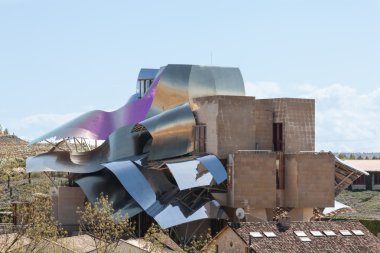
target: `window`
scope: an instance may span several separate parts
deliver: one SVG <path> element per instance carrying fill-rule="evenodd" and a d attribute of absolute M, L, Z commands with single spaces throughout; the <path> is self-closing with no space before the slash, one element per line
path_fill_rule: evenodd
<path fill-rule="evenodd" d="M 194 151 L 198 153 L 201 153 L 206 152 L 206 125 L 197 125 L 193 127 L 194 143 Z"/>
<path fill-rule="evenodd" d="M 273 151 L 282 151 L 283 143 L 283 124 L 281 123 L 273 123 Z"/>
<path fill-rule="evenodd" d="M 140 79 L 142 80 L 138 80 L 137 85 L 137 93 L 139 94 L 140 98 L 146 93 L 153 82 L 153 80 L 151 79 Z"/>
<path fill-rule="evenodd" d="M 353 185 L 365 185 L 366 183 L 366 176 L 363 175 L 361 176 L 353 182 Z"/>
<path fill-rule="evenodd" d="M 374 180 L 374 184 L 375 184 L 379 185 L 380 183 L 380 173 L 379 172 L 375 172 L 373 175 Z"/>

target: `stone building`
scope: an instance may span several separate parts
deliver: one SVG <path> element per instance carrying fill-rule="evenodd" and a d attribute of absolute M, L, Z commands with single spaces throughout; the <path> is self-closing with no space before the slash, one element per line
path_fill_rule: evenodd
<path fill-rule="evenodd" d="M 87 199 L 92 203 L 101 192 L 109 196 L 114 202 L 115 211 L 120 211 L 135 219 L 140 236 L 154 220 L 163 228 L 169 228 L 178 237 L 185 240 L 210 228 L 215 235 L 227 222 L 246 221 L 271 221 L 277 217 L 274 211 L 279 208 L 287 211 L 291 221 L 309 221 L 314 215 L 313 210 L 334 207 L 335 196 L 366 172 L 349 165 L 335 157 L 332 153 L 315 151 L 315 101 L 311 99 L 287 98 L 259 99 L 245 95 L 244 83 L 239 69 L 209 66 L 183 65 L 170 64 L 158 70 L 143 69 L 139 74 L 136 94 L 132 96 L 126 105 L 112 112 L 94 111 L 85 114 L 33 141 L 35 143 L 52 137 L 63 138 L 52 151 L 27 159 L 27 172 L 69 172 L 73 188 L 62 188 L 56 191 L 54 208 L 58 221 L 71 227 L 78 217 L 72 212 Z M 85 138 L 106 140 L 102 145 L 91 150 L 62 150 L 63 143 L 71 139 L 76 148 Z"/>
<path fill-rule="evenodd" d="M 380 239 L 367 230 L 359 221 L 332 221 L 328 222 L 322 221 L 314 221 L 312 222 L 290 222 L 285 224 L 272 222 L 245 222 L 238 224 L 229 224 L 215 237 L 213 243 L 217 244 L 217 252 L 220 253 L 245 253 L 257 252 L 264 253 L 283 253 L 287 252 L 292 253 L 316 252 L 346 253 L 350 252 L 355 253 L 361 252 L 372 253 L 380 252 Z"/>

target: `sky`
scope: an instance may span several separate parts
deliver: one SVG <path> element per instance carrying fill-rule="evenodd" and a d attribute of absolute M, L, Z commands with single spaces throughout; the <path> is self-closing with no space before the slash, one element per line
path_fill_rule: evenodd
<path fill-rule="evenodd" d="M 159 1 L 128 1 L 68 0 L 62 1 L 40 0 L 0 0 L 0 124 L 8 128 L 10 132 L 27 139 L 33 139 L 83 113 L 94 109 L 113 110 L 122 106 L 135 91 L 136 80 L 139 69 L 143 67 L 157 68 L 172 63 L 239 67 L 245 80 L 246 94 L 260 98 L 283 97 L 303 97 L 316 99 L 316 150 L 330 150 L 336 152 L 380 152 L 380 0 L 245 0 L 229 1 L 225 0 Z"/>

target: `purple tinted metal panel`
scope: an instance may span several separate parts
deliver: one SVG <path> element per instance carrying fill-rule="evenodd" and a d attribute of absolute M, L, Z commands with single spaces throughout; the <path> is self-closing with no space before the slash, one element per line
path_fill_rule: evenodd
<path fill-rule="evenodd" d="M 157 84 L 159 80 L 158 76 L 154 81 L 148 92 L 144 95 L 142 99 L 133 101 L 125 105 L 117 110 L 112 112 L 108 112 L 97 110 L 86 113 L 73 120 L 50 132 L 30 142 L 30 144 L 34 144 L 46 139 L 53 138 L 78 137 L 101 140 L 105 140 L 115 130 L 124 126 L 137 123 L 144 120 L 151 106 L 155 93 Z"/>

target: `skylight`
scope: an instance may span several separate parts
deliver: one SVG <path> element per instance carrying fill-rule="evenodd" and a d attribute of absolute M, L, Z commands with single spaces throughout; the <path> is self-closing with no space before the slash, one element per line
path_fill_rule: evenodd
<path fill-rule="evenodd" d="M 324 231 L 323 231 L 326 236 L 336 236 L 335 232 L 334 232 L 330 230 L 326 230 Z"/>
<path fill-rule="evenodd" d="M 364 235 L 363 231 L 359 230 L 352 230 L 352 231 L 355 235 L 362 236 Z"/>
<path fill-rule="evenodd" d="M 273 232 L 263 232 L 265 236 L 271 238 L 272 237 L 276 237 L 276 234 Z"/>
<path fill-rule="evenodd" d="M 344 236 L 352 236 L 352 233 L 348 230 L 340 230 L 340 233 Z"/>
<path fill-rule="evenodd" d="M 299 237 L 299 239 L 303 242 L 311 242 L 311 239 L 308 237 Z"/>
<path fill-rule="evenodd" d="M 250 236 L 254 238 L 260 238 L 264 236 L 259 232 L 250 232 Z"/>
<path fill-rule="evenodd" d="M 307 236 L 305 232 L 303 231 L 294 231 L 295 234 L 299 237 L 306 237 Z"/>
<path fill-rule="evenodd" d="M 321 231 L 310 231 L 311 234 L 316 237 L 320 237 L 324 236 Z"/>

